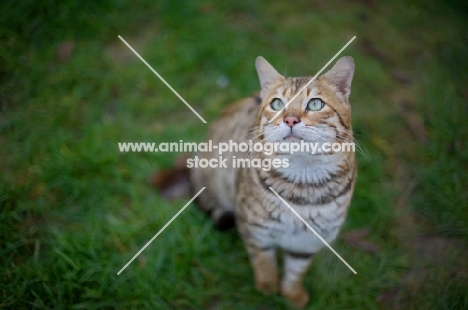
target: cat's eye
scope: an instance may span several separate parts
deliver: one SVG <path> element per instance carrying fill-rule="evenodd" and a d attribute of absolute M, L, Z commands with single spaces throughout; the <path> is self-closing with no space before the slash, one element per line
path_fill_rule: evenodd
<path fill-rule="evenodd" d="M 281 110 L 284 106 L 284 104 L 280 99 L 276 98 L 270 103 L 271 108 L 276 111 L 277 111 Z"/>
<path fill-rule="evenodd" d="M 307 103 L 306 111 L 317 111 L 321 110 L 324 106 L 324 102 L 320 99 L 316 98 L 312 99 Z"/>

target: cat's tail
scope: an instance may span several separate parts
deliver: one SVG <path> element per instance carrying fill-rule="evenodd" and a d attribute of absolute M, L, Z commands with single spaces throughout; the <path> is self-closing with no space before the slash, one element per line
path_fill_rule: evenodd
<path fill-rule="evenodd" d="M 194 188 L 196 187 L 190 179 L 190 170 L 186 165 L 186 161 L 189 155 L 185 155 L 178 158 L 175 162 L 174 167 L 157 171 L 150 176 L 149 181 L 150 185 L 154 187 L 161 195 L 163 197 L 169 200 L 175 200 L 185 198 L 189 198 L 196 194 L 201 188 Z M 235 217 L 233 212 L 222 209 L 217 201 L 217 195 L 211 192 L 209 188 L 206 188 L 197 198 L 196 202 L 198 206 L 210 216 L 216 228 L 221 231 L 227 230 L 235 226 Z"/>
<path fill-rule="evenodd" d="M 175 200 L 188 197 L 190 196 L 190 171 L 187 167 L 185 163 L 189 155 L 185 155 L 178 158 L 175 163 L 173 168 L 165 169 L 156 171 L 149 177 L 149 181 L 150 185 L 154 187 L 161 195 L 163 197 L 170 200 Z"/>

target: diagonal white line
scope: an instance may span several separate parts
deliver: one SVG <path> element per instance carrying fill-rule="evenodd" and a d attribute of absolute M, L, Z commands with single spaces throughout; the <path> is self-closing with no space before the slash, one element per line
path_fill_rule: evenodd
<path fill-rule="evenodd" d="M 322 68 L 313 78 L 296 93 L 287 103 L 284 107 L 284 108 L 277 112 L 277 114 L 267 123 L 270 123 L 282 113 L 286 110 L 290 103 L 306 88 L 317 78 L 320 73 L 328 67 L 330 63 L 332 63 L 337 56 L 350 44 L 352 43 L 356 37 L 357 36 L 354 36 L 333 58 L 323 67 Z"/>
<path fill-rule="evenodd" d="M 293 212 L 316 236 L 337 256 L 354 274 L 357 274 L 357 272 L 339 255 L 322 237 L 304 220 L 287 202 L 271 187 L 269 187 L 272 192 Z"/>
<path fill-rule="evenodd" d="M 138 257 L 150 244 L 152 242 L 164 231 L 164 229 L 168 227 L 172 222 L 174 220 L 187 208 L 190 204 L 206 187 L 203 187 L 182 209 L 169 221 L 167 223 L 148 243 L 137 253 L 135 255 L 116 275 L 120 275 L 121 272 L 126 269 L 130 263 Z"/>
<path fill-rule="evenodd" d="M 207 123 L 190 105 L 186 102 L 184 98 L 177 93 L 162 77 L 132 48 L 119 34 L 119 39 L 125 44 L 126 44 L 129 49 L 153 72 L 176 96 L 190 109 L 191 109 L 193 113 L 199 117 L 204 123 Z"/>

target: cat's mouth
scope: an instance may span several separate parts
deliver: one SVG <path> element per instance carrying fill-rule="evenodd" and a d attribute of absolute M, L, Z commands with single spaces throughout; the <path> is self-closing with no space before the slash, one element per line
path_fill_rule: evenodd
<path fill-rule="evenodd" d="M 303 139 L 299 137 L 292 134 L 291 134 L 287 136 L 282 140 L 295 141 L 299 141 L 303 140 Z"/>

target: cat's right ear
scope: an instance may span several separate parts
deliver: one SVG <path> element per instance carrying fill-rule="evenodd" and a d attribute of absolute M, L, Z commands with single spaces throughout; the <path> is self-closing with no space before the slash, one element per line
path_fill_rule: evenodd
<path fill-rule="evenodd" d="M 261 97 L 263 98 L 267 90 L 279 80 L 285 78 L 277 72 L 271 64 L 262 57 L 260 56 L 256 58 L 256 68 L 260 82 L 261 86 Z"/>

